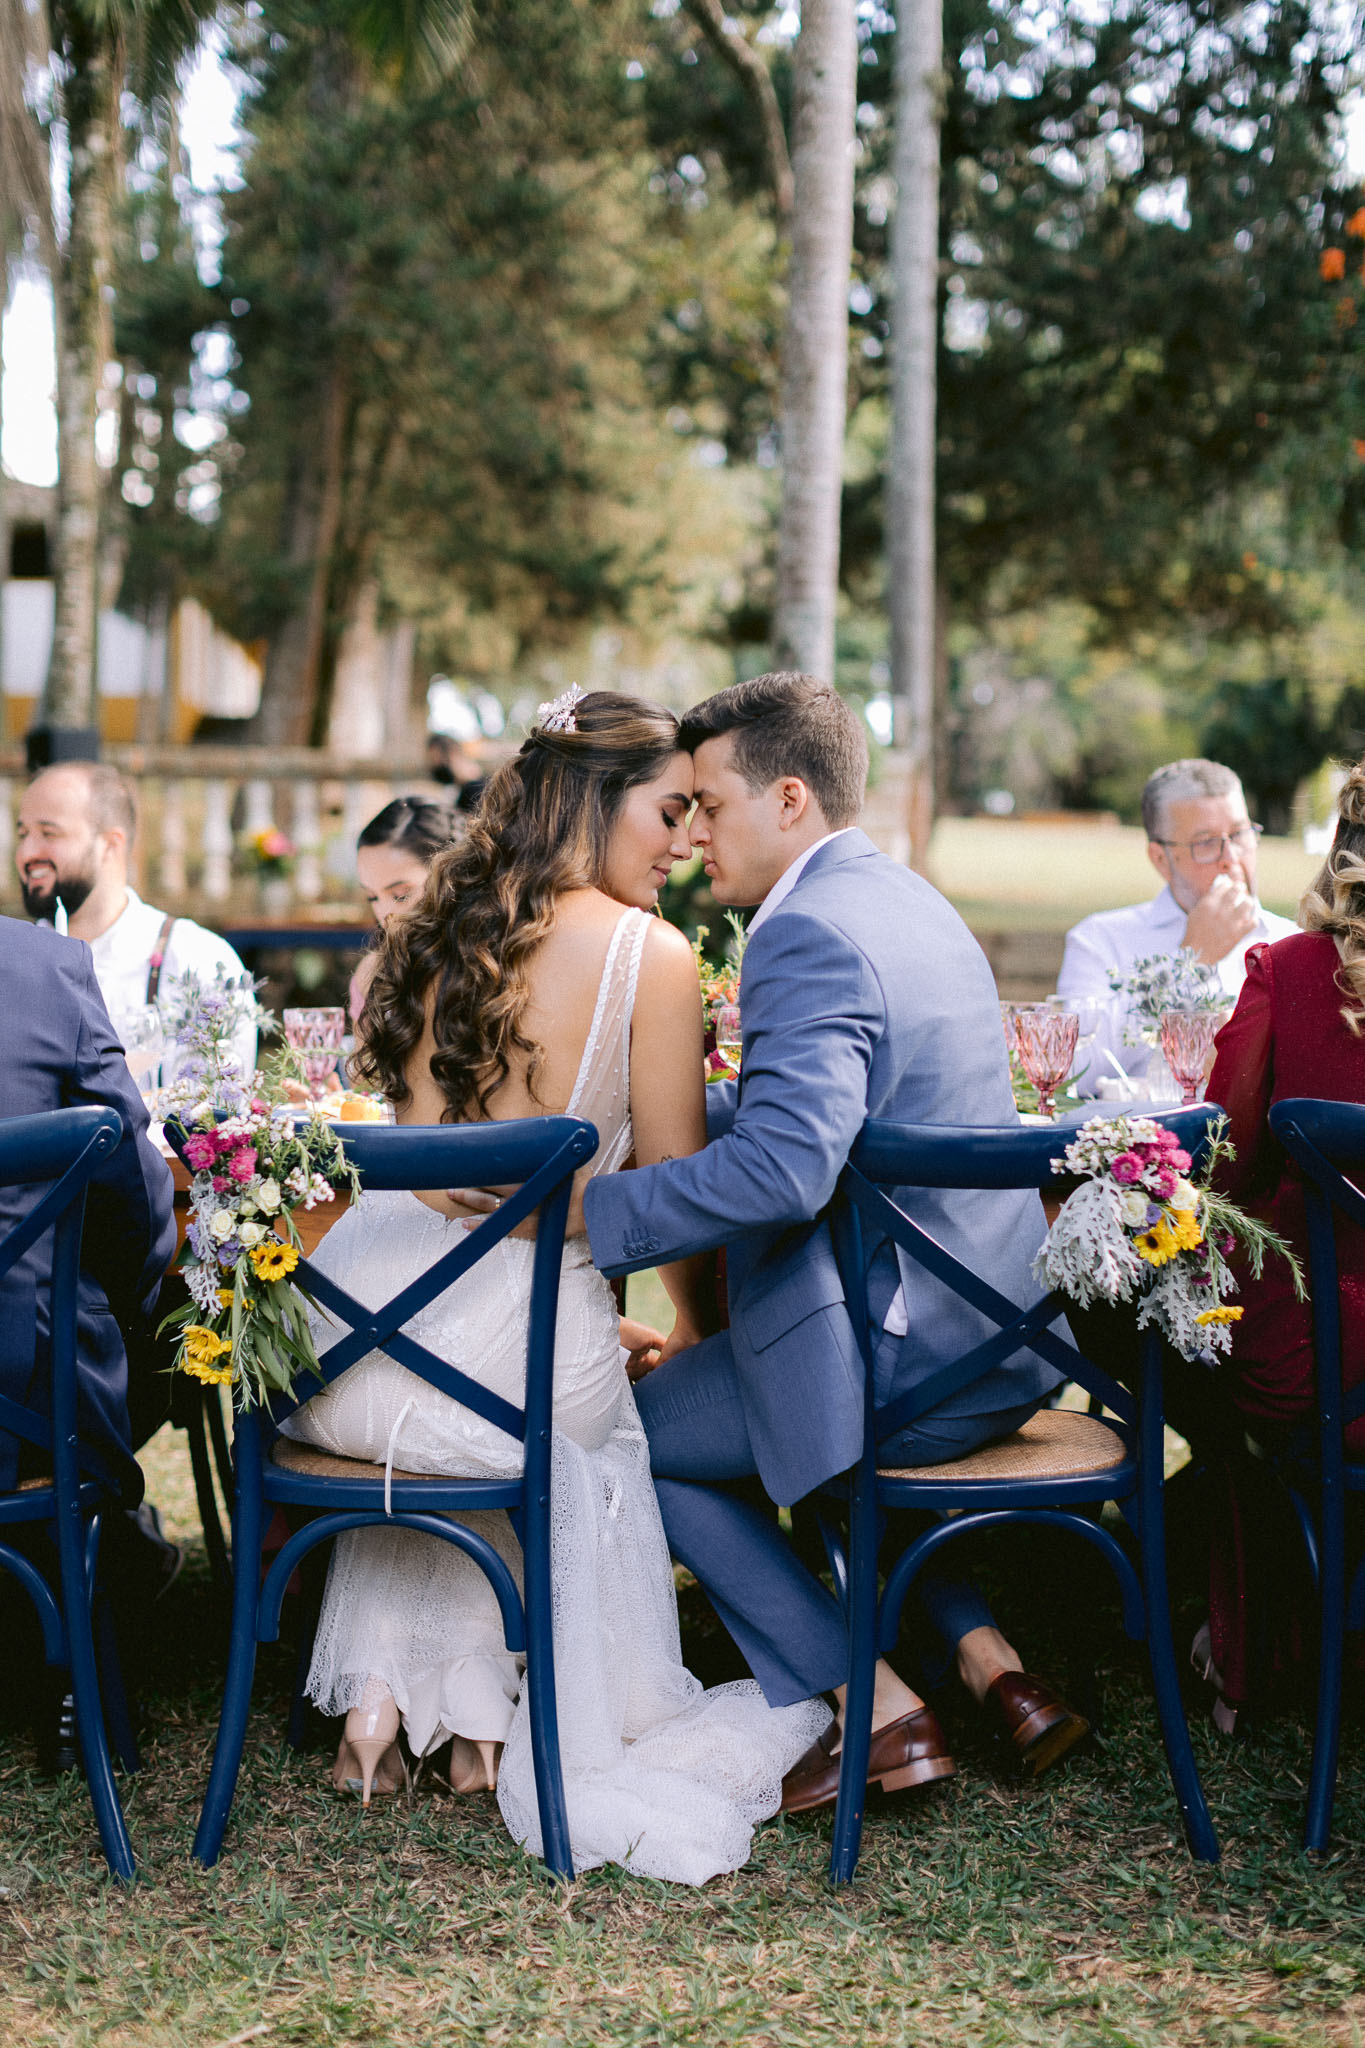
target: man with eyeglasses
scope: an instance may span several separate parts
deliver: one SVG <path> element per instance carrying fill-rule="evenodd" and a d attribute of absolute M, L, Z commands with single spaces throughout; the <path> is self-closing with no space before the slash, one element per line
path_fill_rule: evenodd
<path fill-rule="evenodd" d="M 1258 842 L 1262 827 L 1250 821 L 1240 780 L 1227 766 L 1204 759 L 1185 759 L 1157 768 L 1144 787 L 1141 812 L 1148 837 L 1147 855 L 1165 885 L 1151 902 L 1087 916 L 1068 933 L 1057 992 L 1067 1002 L 1113 1003 L 1110 969 L 1129 974 L 1137 961 L 1190 947 L 1204 963 L 1216 967 L 1231 1004 L 1235 1002 L 1245 978 L 1245 956 L 1252 945 L 1285 937 L 1297 928 L 1292 921 L 1262 908 L 1256 896 Z M 1146 1046 L 1124 1044 L 1122 1013 L 1116 1005 L 1088 1048 L 1090 1063 L 1080 1085 L 1083 1092 L 1094 1094 L 1100 1077 L 1116 1073 L 1114 1062 L 1131 1076 L 1144 1074 L 1151 1056 Z"/>

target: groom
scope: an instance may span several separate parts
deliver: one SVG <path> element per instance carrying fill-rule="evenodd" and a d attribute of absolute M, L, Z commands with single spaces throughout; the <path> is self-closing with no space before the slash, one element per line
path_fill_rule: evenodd
<path fill-rule="evenodd" d="M 1015 1118 L 994 982 L 982 951 L 942 895 L 877 850 L 858 829 L 868 758 L 860 723 L 832 688 L 806 675 L 780 672 L 737 685 L 698 705 L 683 721 L 682 742 L 694 755 L 697 807 L 690 829 L 719 904 L 755 906 L 742 975 L 743 1059 L 740 1085 L 710 1088 L 709 1143 L 700 1154 L 589 1182 L 583 1208 L 595 1264 L 610 1277 L 727 1245 L 730 1328 L 664 1359 L 636 1390 L 670 1548 L 702 1583 L 773 1707 L 844 1687 L 848 1638 L 835 1600 L 800 1562 L 753 1488 L 756 1473 L 772 1502 L 788 1506 L 849 1467 L 860 1453 L 863 1415 L 861 1359 L 821 1214 L 866 1118 L 939 1125 L 1009 1125 Z M 1085 1722 L 1023 1668 L 973 1587 L 936 1578 L 923 1584 L 924 1602 L 970 1691 L 995 1717 L 1028 1771 L 1044 1770 L 1087 1732 Z M 870 1247 L 869 1300 L 876 1327 L 876 1392 L 879 1407 L 991 1332 L 992 1326 L 884 1240 Z M 1036 1193 L 897 1189 L 893 1197 L 944 1246 L 1010 1299 L 1032 1298 L 1030 1264 L 1046 1229 Z M 883 1465 L 941 1463 L 1018 1429 L 1062 1376 L 1027 1351 L 1000 1366 L 878 1448 Z M 952 1775 L 954 1767 L 936 1719 L 884 1660 L 878 1664 L 869 1777 L 892 1789 Z M 793 1812 L 830 1803 L 838 1785 L 832 1733 L 788 1774 L 782 1804 Z"/>

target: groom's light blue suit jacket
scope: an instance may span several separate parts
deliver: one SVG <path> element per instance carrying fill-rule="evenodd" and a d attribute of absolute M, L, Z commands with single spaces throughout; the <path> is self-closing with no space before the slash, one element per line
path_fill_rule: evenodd
<path fill-rule="evenodd" d="M 855 1462 L 862 1438 L 862 1368 L 826 1225 L 819 1220 L 864 1121 L 870 1117 L 922 1124 L 1001 1126 L 1016 1124 L 996 989 L 988 963 L 965 924 L 938 892 L 852 830 L 823 845 L 749 943 L 742 972 L 743 1057 L 740 1089 L 710 1087 L 707 1148 L 694 1156 L 590 1181 L 583 1199 L 596 1266 L 611 1277 L 726 1244 L 733 1355 L 758 1471 L 772 1499 L 787 1505 Z M 1013 1300 L 1025 1305 L 1038 1294 L 1029 1269 L 1047 1228 L 1036 1192 L 892 1190 L 897 1202 L 951 1253 Z M 898 1352 L 885 1346 L 875 1394 L 880 1406 L 993 1332 L 992 1325 L 884 1240 L 868 1244 L 870 1306 L 879 1323 L 903 1280 L 910 1328 Z M 1063 1375 L 1024 1352 L 944 1403 L 938 1414 L 982 1414 L 1041 1399 Z"/>

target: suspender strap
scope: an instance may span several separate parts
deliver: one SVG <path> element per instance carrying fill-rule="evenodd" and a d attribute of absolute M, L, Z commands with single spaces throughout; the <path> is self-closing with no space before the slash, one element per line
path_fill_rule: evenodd
<path fill-rule="evenodd" d="M 171 933 L 177 920 L 173 914 L 169 914 L 163 919 L 150 960 L 145 999 L 146 1004 L 150 1006 L 156 1002 L 164 960 Z"/>

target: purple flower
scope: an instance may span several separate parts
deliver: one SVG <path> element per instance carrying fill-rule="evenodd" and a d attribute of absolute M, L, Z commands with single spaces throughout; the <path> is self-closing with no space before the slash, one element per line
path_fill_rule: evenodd
<path fill-rule="evenodd" d="M 230 1239 L 217 1249 L 217 1259 L 220 1267 L 226 1270 L 234 1266 L 241 1255 L 241 1246 L 236 1239 Z"/>
<path fill-rule="evenodd" d="M 1112 1161 L 1110 1169 L 1112 1177 L 1122 1185 L 1131 1185 L 1141 1177 L 1143 1170 L 1143 1162 L 1132 1150 L 1119 1155 Z"/>

